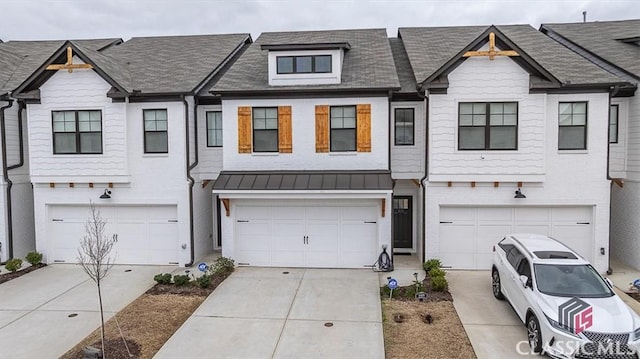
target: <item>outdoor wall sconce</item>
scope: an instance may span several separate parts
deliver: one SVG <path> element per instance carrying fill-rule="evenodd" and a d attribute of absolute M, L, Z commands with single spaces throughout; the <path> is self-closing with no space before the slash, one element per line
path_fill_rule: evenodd
<path fill-rule="evenodd" d="M 526 198 L 526 196 L 522 193 L 520 188 L 518 188 L 515 192 L 515 194 L 514 198 Z"/>
<path fill-rule="evenodd" d="M 98 198 L 103 199 L 110 199 L 111 197 L 111 191 L 109 189 L 105 189 L 104 193 Z"/>

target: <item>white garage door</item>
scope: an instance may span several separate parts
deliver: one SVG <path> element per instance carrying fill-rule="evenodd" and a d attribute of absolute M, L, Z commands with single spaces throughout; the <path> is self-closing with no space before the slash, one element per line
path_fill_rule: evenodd
<path fill-rule="evenodd" d="M 315 206 L 311 207 L 297 206 L 238 206 L 235 227 L 235 261 L 242 265 L 286 267 L 319 267 L 342 268 L 360 268 L 372 265 L 377 258 L 377 223 L 378 215 L 376 204 L 358 206 Z"/>
<path fill-rule="evenodd" d="M 440 257 L 444 266 L 463 269 L 489 269 L 491 265 L 492 251 L 493 246 L 508 233 L 536 233 L 551 236 L 559 240 L 589 260 L 593 260 L 592 207 L 518 207 L 514 208 L 502 207 L 440 207 L 439 239 Z"/>
<path fill-rule="evenodd" d="M 97 207 L 100 211 L 103 219 L 107 222 L 106 235 L 117 234 L 118 239 L 113 251 L 116 255 L 115 262 L 119 264 L 178 264 L 178 237 L 177 206 L 105 206 Z M 77 249 L 80 241 L 85 235 L 84 225 L 89 215 L 89 206 L 58 206 L 50 205 L 49 210 L 50 230 L 48 235 L 52 250 L 51 257 L 52 261 L 59 262 L 73 263 L 77 262 Z"/>

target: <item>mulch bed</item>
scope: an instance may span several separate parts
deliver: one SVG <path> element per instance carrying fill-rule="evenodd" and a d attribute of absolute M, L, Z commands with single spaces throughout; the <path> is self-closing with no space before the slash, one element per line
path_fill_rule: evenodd
<path fill-rule="evenodd" d="M 1 273 L 0 276 L 0 284 L 7 282 L 11 280 L 22 276 L 26 274 L 34 271 L 38 269 L 46 266 L 46 264 L 41 263 L 39 264 L 27 267 L 23 269 L 13 272 Z"/>

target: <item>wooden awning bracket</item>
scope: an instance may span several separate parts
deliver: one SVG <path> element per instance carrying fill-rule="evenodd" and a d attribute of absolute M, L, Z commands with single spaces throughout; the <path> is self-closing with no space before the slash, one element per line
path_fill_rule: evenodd
<path fill-rule="evenodd" d="M 618 187 L 623 188 L 624 184 L 624 180 L 620 178 L 612 178 L 613 183 L 615 183 Z"/>
<path fill-rule="evenodd" d="M 385 218 L 386 208 L 386 200 L 387 199 L 383 198 L 381 200 L 381 217 Z"/>
<path fill-rule="evenodd" d="M 210 180 L 203 180 L 202 183 L 202 188 L 204 188 L 212 181 Z"/>
<path fill-rule="evenodd" d="M 221 201 L 225 209 L 227 218 L 229 215 L 230 217 L 230 208 L 229 199 L 225 198 L 226 199 L 221 199 Z"/>
<path fill-rule="evenodd" d="M 47 66 L 45 70 L 68 70 L 69 73 L 73 73 L 73 69 L 91 69 L 94 67 L 90 64 L 73 64 L 73 50 L 71 46 L 68 46 L 66 50 L 67 60 L 65 64 L 52 64 Z"/>
<path fill-rule="evenodd" d="M 464 53 L 463 57 L 469 57 L 488 56 L 490 60 L 494 60 L 495 56 L 520 56 L 517 51 L 511 50 L 502 50 L 496 51 L 495 44 L 495 35 L 492 31 L 489 35 L 489 51 L 468 51 Z"/>

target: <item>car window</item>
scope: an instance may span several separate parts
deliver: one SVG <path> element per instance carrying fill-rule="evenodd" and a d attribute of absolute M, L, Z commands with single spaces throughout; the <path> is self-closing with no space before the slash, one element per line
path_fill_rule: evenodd
<path fill-rule="evenodd" d="M 518 265 L 520 261 L 524 257 L 520 251 L 516 248 L 512 247 L 507 254 L 507 259 L 513 268 L 517 270 Z"/>
<path fill-rule="evenodd" d="M 539 291 L 552 296 L 598 298 L 609 297 L 614 295 L 610 288 L 593 267 L 589 265 L 569 265 L 547 264 L 535 264 L 534 268 L 537 286 Z"/>
<path fill-rule="evenodd" d="M 531 278 L 531 269 L 528 260 L 524 257 L 520 262 L 517 269 L 517 273 L 520 275 L 523 275 L 527 277 L 527 278 Z"/>

